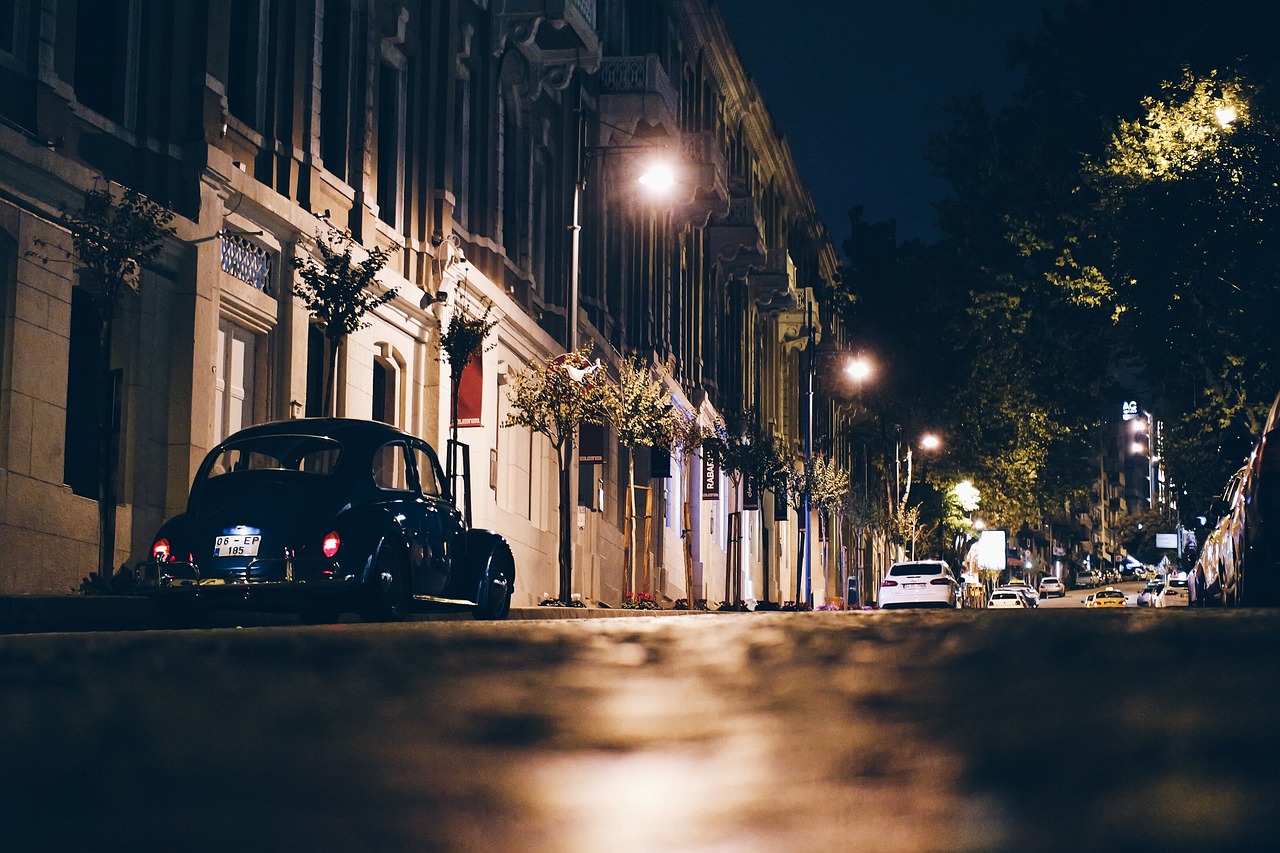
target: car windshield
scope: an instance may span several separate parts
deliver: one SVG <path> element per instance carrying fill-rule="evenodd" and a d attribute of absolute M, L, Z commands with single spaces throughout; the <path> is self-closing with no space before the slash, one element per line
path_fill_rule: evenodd
<path fill-rule="evenodd" d="M 1183 588 L 1187 588 L 1187 580 L 1174 580 L 1169 582 L 1169 586 L 1174 587 Z"/>
<path fill-rule="evenodd" d="M 906 563 L 892 566 L 888 575 L 897 577 L 906 576 L 933 575 L 939 575 L 943 573 L 943 569 L 940 564 L 932 563 Z"/>
<path fill-rule="evenodd" d="M 276 470 L 297 471 L 320 475 L 329 475 L 334 471 L 341 454 L 341 444 L 329 438 L 301 435 L 257 436 L 227 445 L 207 465 L 206 479 L 211 479 L 228 474 L 250 471 Z"/>

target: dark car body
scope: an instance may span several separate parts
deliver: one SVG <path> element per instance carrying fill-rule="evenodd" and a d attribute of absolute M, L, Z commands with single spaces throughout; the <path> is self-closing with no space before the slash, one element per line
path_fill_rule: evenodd
<path fill-rule="evenodd" d="M 293 611 L 320 621 L 351 611 L 381 621 L 402 619 L 416 606 L 431 603 L 471 607 L 479 618 L 505 618 L 515 578 L 514 562 L 507 541 L 493 532 L 470 528 L 450 496 L 435 451 L 427 442 L 384 423 L 319 417 L 256 425 L 234 434 L 207 454 L 194 479 L 185 512 L 167 521 L 157 533 L 143 573 L 161 606 L 188 616 L 219 608 Z"/>

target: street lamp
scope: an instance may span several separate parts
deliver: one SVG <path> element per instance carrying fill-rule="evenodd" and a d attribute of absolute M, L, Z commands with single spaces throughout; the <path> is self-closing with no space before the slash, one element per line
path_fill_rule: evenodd
<path fill-rule="evenodd" d="M 577 144 L 572 204 L 570 261 L 566 331 L 567 354 L 575 354 L 579 346 L 578 321 L 580 296 L 581 218 L 582 199 L 587 185 L 586 157 L 593 151 L 606 151 L 622 148 L 653 148 L 646 145 L 605 147 L 597 149 L 588 147 L 585 140 L 585 124 L 580 108 L 577 113 Z M 561 596 L 567 603 L 572 581 L 573 549 L 570 541 L 572 528 L 568 510 L 575 504 L 579 477 L 576 434 L 565 438 L 565 456 L 559 476 L 562 493 L 570 496 L 570 507 L 563 507 L 559 528 L 560 538 Z M 639 182 L 651 191 L 661 194 L 675 185 L 675 173 L 671 165 L 653 161 L 639 178 Z"/>

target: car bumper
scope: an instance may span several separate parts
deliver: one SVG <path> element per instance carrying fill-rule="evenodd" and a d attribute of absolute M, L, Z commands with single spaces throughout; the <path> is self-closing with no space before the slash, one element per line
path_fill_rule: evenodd
<path fill-rule="evenodd" d="M 939 591 L 926 589 L 920 590 L 896 590 L 889 593 L 882 589 L 878 599 L 878 608 L 883 609 L 888 609 L 912 607 L 932 607 L 941 608 L 954 607 L 956 602 L 956 595 L 945 590 Z"/>
<path fill-rule="evenodd" d="M 158 600 L 194 606 L 222 607 L 279 605 L 283 606 L 317 604 L 340 600 L 358 586 L 358 578 L 331 560 L 280 560 L 276 561 L 255 561 L 244 567 L 224 570 L 210 570 L 185 562 L 144 563 L 141 567 L 142 587 L 155 595 Z"/>

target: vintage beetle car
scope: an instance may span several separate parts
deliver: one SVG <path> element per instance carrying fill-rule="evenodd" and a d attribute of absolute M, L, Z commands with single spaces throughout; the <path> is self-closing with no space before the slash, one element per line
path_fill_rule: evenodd
<path fill-rule="evenodd" d="M 431 603 L 470 607 L 478 619 L 501 619 L 508 615 L 516 571 L 508 542 L 494 532 L 471 529 L 451 497 L 434 450 L 424 441 L 384 423 L 319 417 L 251 426 L 229 437 L 206 456 L 194 478 L 186 511 L 165 523 L 154 538 L 150 558 L 142 567 L 161 608 L 185 621 L 195 621 L 207 611 L 220 608 L 294 611 L 308 621 L 329 621 L 348 610 L 377 621 L 401 621 L 416 605 Z"/>

